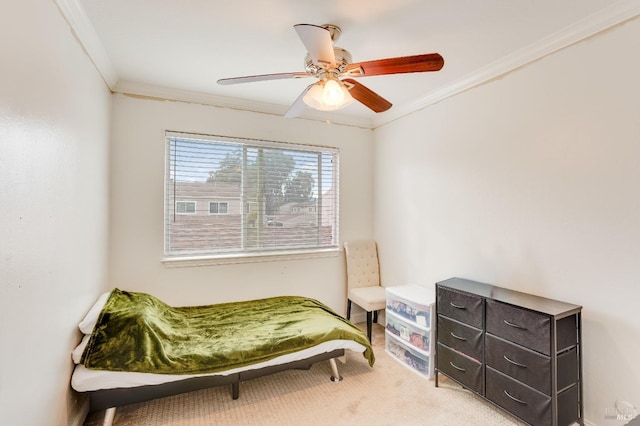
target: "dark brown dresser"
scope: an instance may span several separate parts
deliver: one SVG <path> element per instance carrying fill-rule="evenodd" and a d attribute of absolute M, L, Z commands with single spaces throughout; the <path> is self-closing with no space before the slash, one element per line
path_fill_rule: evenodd
<path fill-rule="evenodd" d="M 528 424 L 562 426 L 575 423 L 584 424 L 581 331 L 581 306 L 575 305 L 460 278 L 452 278 L 436 284 L 436 310 L 437 316 L 435 385 L 438 386 L 438 375 L 443 374 Z"/>

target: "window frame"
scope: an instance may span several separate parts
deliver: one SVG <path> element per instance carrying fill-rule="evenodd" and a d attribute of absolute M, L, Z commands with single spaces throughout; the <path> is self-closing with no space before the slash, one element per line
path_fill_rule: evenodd
<path fill-rule="evenodd" d="M 209 201 L 209 215 L 228 215 L 229 213 L 229 202 L 227 201 Z M 218 206 L 217 211 L 218 212 L 211 212 L 211 208 L 212 204 L 216 204 Z M 224 205 L 223 204 L 225 205 L 225 212 L 220 213 L 220 205 Z"/>
<path fill-rule="evenodd" d="M 197 202 L 194 200 L 176 200 L 175 203 L 175 213 L 178 215 L 196 215 L 197 213 Z M 180 212 L 178 206 L 180 204 L 184 204 L 185 208 L 185 212 Z M 189 212 L 187 206 L 189 204 L 193 204 L 193 212 Z"/>
<path fill-rule="evenodd" d="M 301 259 L 333 257 L 340 255 L 339 218 L 340 159 L 340 151 L 338 147 L 308 144 L 271 141 L 267 140 L 169 131 L 165 132 L 165 163 L 164 194 L 165 202 L 164 249 L 162 263 L 167 267 L 202 266 L 211 265 Z M 167 187 L 170 177 L 170 166 L 171 142 L 172 138 L 215 143 L 223 143 L 240 144 L 250 148 L 278 149 L 284 152 L 304 152 L 311 153 L 320 157 L 330 156 L 332 165 L 325 170 L 321 160 L 316 171 L 318 181 L 323 180 L 322 173 L 330 173 L 330 178 L 324 178 L 331 181 L 331 186 L 325 189 L 318 183 L 319 191 L 332 189 L 330 208 L 328 215 L 330 229 L 331 243 L 317 246 L 300 248 L 266 249 L 228 253 L 187 254 L 169 254 L 167 250 L 169 225 L 167 223 Z M 241 204 L 243 214 L 241 233 L 250 226 L 246 220 L 246 214 L 259 203 L 244 200 Z M 227 205 L 227 213 L 210 213 L 210 203 L 220 203 L 220 201 L 208 201 L 210 216 L 228 215 L 231 207 L 229 203 L 223 200 Z M 315 195 L 320 203 L 316 207 L 318 220 L 323 217 L 320 208 L 324 195 L 319 197 Z M 322 232 L 321 228 L 327 225 L 317 225 L 317 233 Z"/>

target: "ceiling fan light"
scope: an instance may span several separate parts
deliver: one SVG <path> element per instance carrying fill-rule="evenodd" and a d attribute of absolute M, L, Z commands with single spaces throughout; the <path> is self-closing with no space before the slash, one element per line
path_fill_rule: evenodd
<path fill-rule="evenodd" d="M 355 101 L 355 100 L 352 96 L 349 91 L 342 82 L 340 82 L 340 86 L 343 93 L 343 99 L 340 105 L 338 107 L 343 108 L 349 105 Z"/>
<path fill-rule="evenodd" d="M 351 104 L 354 100 L 353 98 L 342 82 L 333 79 L 325 81 L 320 81 L 313 85 L 307 92 L 303 98 L 303 101 L 311 108 L 322 111 L 329 111 L 341 109 Z M 333 83 L 328 88 L 326 87 L 328 83 Z"/>
<path fill-rule="evenodd" d="M 322 97 L 323 85 L 321 81 L 314 84 L 307 92 L 303 97 L 303 101 L 310 107 L 316 109 L 322 109 L 323 107 Z"/>
<path fill-rule="evenodd" d="M 345 96 L 342 89 L 341 85 L 334 79 L 330 79 L 325 82 L 322 93 L 322 97 L 323 103 L 327 105 L 334 106 L 340 105 L 343 101 Z"/>

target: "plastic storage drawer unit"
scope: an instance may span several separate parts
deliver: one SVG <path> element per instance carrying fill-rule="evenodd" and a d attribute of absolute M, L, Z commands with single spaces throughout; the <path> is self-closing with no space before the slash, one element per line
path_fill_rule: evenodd
<path fill-rule="evenodd" d="M 434 305 L 432 292 L 425 287 L 414 285 L 387 287 L 387 298 L 385 316 L 386 322 L 385 341 L 386 352 L 399 362 L 425 377 L 432 378 L 434 373 L 434 367 L 432 359 L 434 351 L 433 346 Z"/>

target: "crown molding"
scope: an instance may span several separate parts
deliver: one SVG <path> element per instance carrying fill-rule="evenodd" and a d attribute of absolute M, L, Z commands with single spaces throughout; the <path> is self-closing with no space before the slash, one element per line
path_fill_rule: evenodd
<path fill-rule="evenodd" d="M 413 103 L 395 108 L 373 119 L 373 129 L 379 127 L 436 103 L 494 79 L 583 40 L 640 15 L 640 0 L 621 0 L 567 27 L 514 52 L 456 81 L 430 93 Z"/>
<path fill-rule="evenodd" d="M 112 90 L 117 93 L 138 96 L 206 105 L 223 108 L 232 109 L 275 115 L 283 117 L 289 107 L 270 103 L 221 96 L 204 93 L 164 87 L 138 82 L 120 80 Z M 332 124 L 343 125 L 368 129 L 372 129 L 372 122 L 370 118 L 343 114 L 332 112 L 325 112 L 308 109 L 296 119 L 304 119 Z"/>
<path fill-rule="evenodd" d="M 76 0 L 54 0 L 63 16 L 70 26 L 77 39 L 83 47 L 96 68 L 109 88 L 113 90 L 118 80 L 118 75 L 96 31 L 81 4 Z"/>

